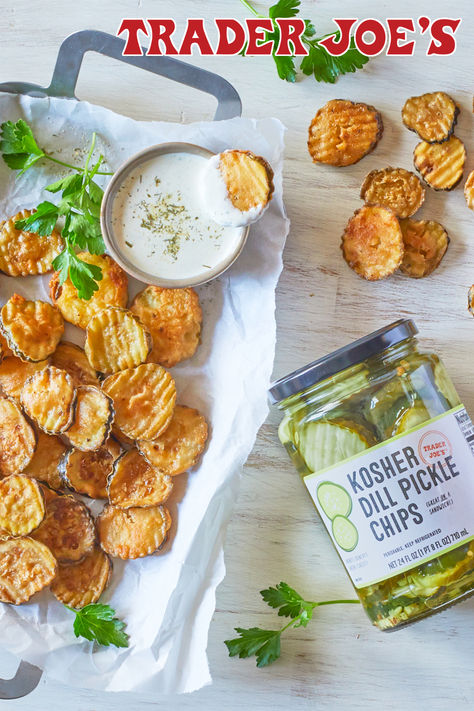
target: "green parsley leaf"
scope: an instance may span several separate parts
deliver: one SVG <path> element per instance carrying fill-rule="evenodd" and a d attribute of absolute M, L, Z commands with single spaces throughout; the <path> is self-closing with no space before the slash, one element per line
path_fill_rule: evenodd
<path fill-rule="evenodd" d="M 230 656 L 239 656 L 239 658 L 245 658 L 256 655 L 257 667 L 263 667 L 275 661 L 280 655 L 280 630 L 263 630 L 256 627 L 251 629 L 235 628 L 240 637 L 234 639 L 225 641 Z"/>
<path fill-rule="evenodd" d="M 352 73 L 361 68 L 368 62 L 368 57 L 362 54 L 356 49 L 354 39 L 351 38 L 350 48 L 342 56 L 331 56 L 324 47 L 318 44 L 318 40 L 313 40 L 306 43 L 309 50 L 309 54 L 303 58 L 300 66 L 301 70 L 305 75 L 309 75 L 313 74 L 316 81 L 321 81 L 334 84 L 338 76 L 348 73 Z M 340 33 L 335 33 L 337 37 Z"/>
<path fill-rule="evenodd" d="M 105 245 L 102 236 L 100 225 L 83 215 L 76 213 L 70 213 L 70 218 L 67 227 L 63 228 L 63 233 L 67 232 L 70 240 L 78 247 L 82 250 L 86 250 L 92 254 L 102 255 L 105 251 Z"/>
<path fill-rule="evenodd" d="M 27 218 L 15 222 L 15 228 L 19 230 L 23 230 L 36 233 L 42 236 L 47 236 L 51 235 L 59 216 L 57 206 L 50 202 L 46 201 L 39 204 L 35 212 Z"/>
<path fill-rule="evenodd" d="M 68 243 L 64 251 L 53 260 L 53 268 L 59 272 L 60 284 L 63 284 L 66 279 L 70 277 L 72 283 L 76 288 L 78 293 L 78 297 L 84 300 L 89 300 L 95 291 L 99 288 L 97 282 L 102 279 L 102 270 L 96 265 L 90 264 L 79 259 L 75 252 Z"/>
<path fill-rule="evenodd" d="M 2 123 L 0 127 L 0 151 L 2 152 L 4 161 L 9 167 L 15 170 L 20 170 L 20 175 L 46 155 L 38 146 L 30 127 L 23 119 L 19 119 L 16 123 L 9 121 Z"/>
<path fill-rule="evenodd" d="M 274 587 L 271 587 L 265 590 L 259 591 L 263 599 L 272 608 L 279 608 L 278 615 L 293 618 L 297 618 L 304 610 L 308 620 L 311 618 L 313 609 L 317 604 L 305 601 L 298 593 L 285 582 L 281 582 Z"/>
<path fill-rule="evenodd" d="M 82 176 L 79 174 L 73 174 L 59 180 L 53 183 L 46 187 L 46 191 L 53 193 L 62 192 L 68 194 L 80 191 L 82 187 Z"/>
<path fill-rule="evenodd" d="M 129 647 L 129 636 L 124 630 L 126 626 L 124 622 L 115 617 L 116 614 L 114 609 L 108 605 L 97 603 L 92 603 L 79 610 L 65 606 L 76 615 L 73 626 L 74 632 L 76 637 L 80 636 L 90 641 L 94 641 L 103 646 Z"/>
<path fill-rule="evenodd" d="M 274 19 L 279 18 L 288 18 L 295 17 L 299 12 L 300 0 L 279 0 L 276 4 L 270 7 L 268 13 L 270 18 Z"/>

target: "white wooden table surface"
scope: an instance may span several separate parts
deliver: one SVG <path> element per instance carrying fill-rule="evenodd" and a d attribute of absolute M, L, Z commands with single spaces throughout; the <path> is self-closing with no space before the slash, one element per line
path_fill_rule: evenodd
<path fill-rule="evenodd" d="M 284 257 L 285 267 L 277 292 L 278 338 L 274 376 L 280 375 L 401 316 L 415 317 L 424 344 L 442 353 L 466 405 L 474 413 L 474 384 L 472 376 L 473 321 L 466 311 L 466 291 L 474 279 L 474 215 L 466 208 L 460 188 L 449 194 L 429 192 L 420 216 L 440 220 L 451 234 L 451 245 L 441 268 L 423 282 L 397 276 L 381 283 L 365 283 L 345 266 L 339 250 L 340 235 L 349 216 L 361 205 L 357 192 L 367 171 L 390 164 L 410 168 L 416 137 L 401 125 L 400 109 L 408 95 L 444 88 L 463 107 L 456 132 L 465 142 L 469 153 L 466 173 L 474 168 L 474 137 L 472 133 L 472 30 L 474 10 L 469 0 L 448 5 L 441 0 L 388 2 L 381 0 L 340 1 L 303 2 L 304 15 L 312 18 L 321 34 L 334 29 L 330 17 L 415 17 L 463 17 L 456 55 L 444 58 L 425 57 L 426 41 L 419 38 L 415 58 L 374 58 L 363 72 L 343 78 L 336 86 L 317 84 L 309 78 L 292 86 L 279 81 L 270 58 L 192 58 L 193 62 L 222 74 L 234 84 L 242 97 L 245 116 L 277 116 L 288 126 L 285 177 L 285 201 L 292 225 Z M 184 710 L 291 709 L 393 709 L 441 711 L 474 707 L 474 678 L 472 673 L 474 600 L 390 636 L 371 628 L 360 607 L 323 608 L 309 628 L 291 631 L 283 641 L 281 661 L 263 670 L 256 669 L 254 661 L 229 660 L 223 642 L 236 626 L 274 626 L 277 617 L 260 601 L 258 590 L 284 579 L 311 598 L 352 597 L 351 586 L 306 493 L 277 439 L 278 412 L 273 411 L 262 429 L 245 470 L 225 546 L 227 575 L 217 594 L 217 607 L 209 635 L 209 656 L 214 684 L 191 695 L 179 697 L 99 693 L 70 689 L 44 679 L 31 695 L 18 701 L 0 701 L 1 709 L 91 711 L 163 709 Z M 176 0 L 172 3 L 147 0 L 83 0 L 66 3 L 60 0 L 0 0 L 0 81 L 23 80 L 48 84 L 59 43 L 70 32 L 91 27 L 115 33 L 122 17 L 174 17 L 181 29 L 186 17 L 246 16 L 237 0 Z M 136 118 L 190 121 L 213 116 L 213 102 L 207 97 L 107 59 L 88 55 L 79 82 L 79 96 Z M 312 166 L 306 147 L 307 126 L 318 107 L 336 96 L 373 103 L 383 114 L 385 134 L 377 149 L 357 165 L 342 170 Z M 8 677 L 15 667 L 14 660 L 0 655 L 0 676 Z"/>

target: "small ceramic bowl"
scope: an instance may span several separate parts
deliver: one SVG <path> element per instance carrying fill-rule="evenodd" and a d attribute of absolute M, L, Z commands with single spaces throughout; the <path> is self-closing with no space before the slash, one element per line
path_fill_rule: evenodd
<path fill-rule="evenodd" d="M 179 288 L 195 286 L 211 281 L 223 273 L 233 264 L 240 254 L 246 242 L 250 227 L 242 227 L 235 246 L 217 266 L 204 272 L 197 272 L 195 276 L 184 279 L 167 278 L 148 273 L 139 268 L 129 260 L 127 256 L 121 248 L 114 232 L 112 217 L 114 202 L 120 189 L 130 173 L 140 166 L 161 155 L 181 152 L 195 154 L 208 158 L 215 154 L 205 148 L 194 144 L 182 142 L 170 142 L 152 146 L 134 155 L 122 164 L 114 174 L 107 187 L 102 201 L 101 214 L 101 227 L 103 236 L 108 252 L 128 274 L 143 282 L 154 285 L 171 288 Z"/>

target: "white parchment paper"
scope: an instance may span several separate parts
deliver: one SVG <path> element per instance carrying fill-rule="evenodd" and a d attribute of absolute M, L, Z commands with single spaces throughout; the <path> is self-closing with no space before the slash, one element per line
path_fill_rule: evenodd
<path fill-rule="evenodd" d="M 252 227 L 247 244 L 236 264 L 220 278 L 198 289 L 204 317 L 202 342 L 194 358 L 172 369 L 178 388 L 178 402 L 200 409 L 207 417 L 211 430 L 209 445 L 198 469 L 175 479 L 175 489 L 168 505 L 174 521 L 167 546 L 158 554 L 137 561 L 114 561 L 113 581 L 103 596 L 126 622 L 131 643 L 129 649 L 101 648 L 73 637 L 72 615 L 45 590 L 23 606 L 0 605 L 1 644 L 12 653 L 43 668 L 46 674 L 68 684 L 104 690 L 136 690 L 162 692 L 192 692 L 211 681 L 206 654 L 208 629 L 215 607 L 215 589 L 224 576 L 223 539 L 238 489 L 240 470 L 250 452 L 258 430 L 267 415 L 267 393 L 275 346 L 274 292 L 282 266 L 282 252 L 289 225 L 282 201 L 283 126 L 277 119 L 239 119 L 183 125 L 155 122 L 139 122 L 87 103 L 61 99 L 37 99 L 5 95 L 0 98 L 0 121 L 24 118 L 32 125 L 40 145 L 64 161 L 82 163 L 92 131 L 98 132 L 98 150 L 106 154 L 108 169 L 115 170 L 128 156 L 150 145 L 166 141 L 185 141 L 199 144 L 217 152 L 227 148 L 249 149 L 267 158 L 275 172 L 275 195 L 264 217 Z M 65 173 L 51 164 L 33 168 L 18 180 L 0 159 L 0 217 L 5 218 L 48 197 L 40 188 Z M 48 299 L 48 277 L 11 278 L 0 274 L 0 300 L 3 304 L 15 290 L 26 297 Z M 65 336 L 82 345 L 85 333 L 69 325 Z M 130 279 L 129 293 L 132 297 L 143 285 Z"/>

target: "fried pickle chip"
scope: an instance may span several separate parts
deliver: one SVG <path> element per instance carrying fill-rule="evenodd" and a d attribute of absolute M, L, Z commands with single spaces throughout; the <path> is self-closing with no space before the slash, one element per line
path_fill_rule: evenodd
<path fill-rule="evenodd" d="M 1 359 L 13 355 L 12 351 L 11 350 L 8 345 L 8 343 L 4 336 L 2 332 L 0 331 L 0 361 L 2 360 Z"/>
<path fill-rule="evenodd" d="M 111 562 L 109 558 L 97 545 L 91 552 L 86 555 L 81 562 L 73 564 L 59 564 L 56 575 L 50 587 L 51 591 L 60 602 L 73 608 L 78 609 L 98 601 L 109 582 L 112 570 Z"/>
<path fill-rule="evenodd" d="M 91 317 L 108 306 L 125 307 L 128 299 L 127 276 L 118 264 L 108 255 L 92 255 L 87 252 L 82 252 L 77 255 L 80 260 L 102 268 L 102 278 L 98 283 L 99 288 L 88 301 L 79 298 L 76 289 L 68 278 L 61 286 L 59 272 L 55 272 L 50 281 L 50 295 L 53 302 L 59 309 L 65 320 L 83 329 L 86 328 Z"/>
<path fill-rule="evenodd" d="M 171 517 L 167 508 L 161 505 L 145 508 L 138 507 L 123 509 L 109 504 L 105 506 L 98 518 L 97 522 L 100 544 L 103 550 L 113 557 L 124 559 L 134 559 L 149 555 L 157 550 L 166 541 L 167 533 L 171 526 Z"/>
<path fill-rule="evenodd" d="M 309 127 L 308 150 L 314 162 L 340 167 L 354 164 L 375 148 L 383 133 L 383 124 L 381 116 L 374 107 L 363 103 L 356 103 L 347 100 L 335 99 L 327 102 L 323 107 L 318 110 Z"/>
<path fill-rule="evenodd" d="M 25 602 L 51 582 L 56 574 L 57 566 L 56 560 L 47 546 L 29 537 L 13 538 L 0 542 L 0 601 L 17 605 Z"/>
<path fill-rule="evenodd" d="M 115 437 L 111 435 L 107 440 L 104 446 L 110 453 L 113 457 L 114 461 L 123 453 L 123 448 L 120 443 Z"/>
<path fill-rule="evenodd" d="M 108 496 L 110 504 L 126 509 L 133 507 L 148 507 L 164 503 L 172 492 L 173 482 L 171 477 L 155 469 L 147 461 L 136 449 L 130 449 L 115 461 L 113 471 L 109 478 L 108 485 Z"/>
<path fill-rule="evenodd" d="M 34 454 L 36 446 L 36 439 L 34 430 L 24 416 L 18 404 L 8 397 L 0 395 L 0 477 L 21 473 L 30 462 Z"/>
<path fill-rule="evenodd" d="M 464 145 L 460 139 L 453 135 L 443 143 L 435 143 L 419 142 L 414 151 L 414 165 L 429 186 L 436 190 L 451 190 L 461 181 L 466 157 L 466 153 Z"/>
<path fill-rule="evenodd" d="M 23 387 L 27 379 L 35 373 L 41 370 L 49 364 L 48 360 L 36 362 L 31 362 L 23 361 L 16 356 L 10 355 L 5 358 L 0 364 L 0 386 L 4 393 L 18 402 L 20 402 L 20 398 Z"/>
<path fill-rule="evenodd" d="M 429 143 L 442 142 L 449 138 L 454 130 L 459 112 L 459 108 L 451 97 L 443 92 L 439 91 L 409 98 L 405 103 L 402 110 L 402 121 L 408 129 L 417 133 L 422 140 Z"/>
<path fill-rule="evenodd" d="M 55 230 L 48 236 L 40 236 L 39 234 L 15 229 L 15 223 L 31 216 L 34 211 L 24 210 L 5 221 L 0 222 L 0 271 L 13 277 L 43 274 L 52 270 L 52 261 L 63 249 L 63 241 L 59 232 Z"/>
<path fill-rule="evenodd" d="M 162 472 L 172 476 L 178 475 L 193 467 L 197 462 L 204 449 L 208 435 L 208 427 L 205 418 L 196 410 L 188 407 L 177 405 L 170 423 L 164 433 L 154 441 L 138 441 L 137 446 L 139 450 L 152 466 Z"/>
<path fill-rule="evenodd" d="M 63 319 L 58 309 L 43 301 L 29 301 L 17 294 L 13 294 L 0 311 L 0 325 L 12 351 L 23 360 L 36 362 L 45 360 L 53 353 L 64 331 Z"/>
<path fill-rule="evenodd" d="M 58 434 L 67 430 L 72 424 L 74 420 L 77 392 L 70 375 L 64 371 L 52 366 L 47 367 L 29 377 L 24 386 L 21 395 L 21 403 L 26 412 L 38 425 L 41 429 L 49 434 Z"/>
<path fill-rule="evenodd" d="M 45 505 L 40 485 L 33 479 L 20 475 L 11 475 L 0 481 L 0 527 L 15 537 L 27 535 L 39 526 L 45 515 Z"/>
<path fill-rule="evenodd" d="M 28 465 L 22 472 L 24 475 L 46 483 L 53 489 L 58 490 L 62 488 L 62 481 L 58 469 L 61 460 L 67 449 L 65 445 L 58 436 L 50 435 L 38 428 L 36 433 L 37 437 L 37 445 L 33 457 Z"/>
<path fill-rule="evenodd" d="M 421 206 L 425 197 L 425 190 L 419 178 L 413 173 L 404 169 L 388 167 L 382 170 L 373 170 L 366 177 L 360 191 L 360 197 L 369 205 L 379 205 L 391 209 L 397 217 L 404 218 L 412 216 Z"/>
<path fill-rule="evenodd" d="M 404 249 L 401 230 L 398 220 L 392 211 L 380 206 L 369 206 L 365 205 L 354 213 L 347 224 L 342 240 L 341 248 L 347 264 L 360 276 L 368 280 L 377 280 L 382 279 L 394 273 L 401 263 Z"/>
<path fill-rule="evenodd" d="M 98 388 L 91 386 L 78 386 L 77 391 L 77 397 L 74 422 L 67 430 L 66 436 L 70 443 L 76 448 L 83 451 L 90 451 L 99 449 L 106 441 L 109 436 L 114 416 L 113 402 L 111 398 Z"/>
<path fill-rule="evenodd" d="M 157 364 L 150 363 L 127 369 L 106 378 L 102 384 L 103 390 L 113 399 L 115 412 L 115 424 L 124 435 L 134 440 L 150 440 L 155 439 L 164 431 L 171 421 L 176 399 L 176 390 L 174 381 L 169 372 Z"/>
<path fill-rule="evenodd" d="M 96 533 L 94 523 L 87 507 L 81 502 L 69 495 L 59 495 L 55 494 L 46 501 L 46 513 L 41 525 L 30 535 L 35 539 L 45 544 L 51 551 L 58 562 L 76 562 L 81 560 L 93 549 L 96 539 Z"/>
<path fill-rule="evenodd" d="M 73 343 L 62 341 L 57 347 L 51 358 L 51 364 L 60 369 L 64 370 L 70 374 L 73 380 L 75 386 L 88 385 L 99 387 L 99 380 L 96 372 L 90 364 L 82 348 Z"/>
<path fill-rule="evenodd" d="M 424 220 L 416 221 L 410 219 L 400 220 L 404 246 L 404 256 L 399 270 L 413 278 L 421 278 L 430 274 L 438 267 L 446 252 L 450 241 L 447 233 L 443 226 L 437 222 Z"/>
<path fill-rule="evenodd" d="M 466 181 L 464 188 L 464 194 L 468 207 L 472 210 L 474 210 L 474 169 L 469 175 Z"/>
<path fill-rule="evenodd" d="M 107 481 L 113 470 L 114 456 L 105 445 L 98 450 L 85 452 L 72 448 L 63 456 L 59 466 L 59 470 L 62 481 L 70 489 L 94 499 L 107 499 Z"/>
<path fill-rule="evenodd" d="M 151 349 L 151 337 L 136 315 L 129 310 L 116 307 L 108 307 L 91 318 L 86 330 L 85 352 L 90 363 L 95 369 L 105 374 L 111 374 L 127 368 L 131 368 L 145 362 Z"/>
<path fill-rule="evenodd" d="M 474 285 L 472 285 L 469 290 L 468 293 L 468 309 L 470 313 L 474 316 Z"/>
<path fill-rule="evenodd" d="M 202 319 L 202 313 L 197 293 L 192 288 L 172 289 L 155 286 L 147 286 L 144 290 L 137 294 L 131 306 L 131 311 L 135 313 L 151 334 L 153 344 L 151 352 L 148 358 L 148 362 L 155 362 L 169 368 L 194 354 L 199 344 Z"/>

